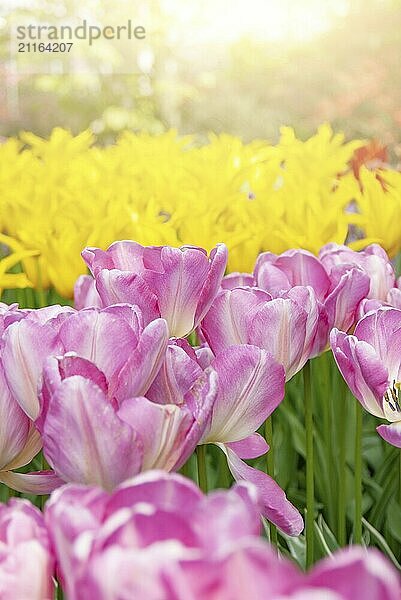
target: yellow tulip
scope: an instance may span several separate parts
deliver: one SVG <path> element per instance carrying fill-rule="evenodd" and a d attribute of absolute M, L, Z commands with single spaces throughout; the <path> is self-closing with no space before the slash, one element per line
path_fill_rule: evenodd
<path fill-rule="evenodd" d="M 21 250 L 19 244 L 14 240 L 3 234 L 0 234 L 0 243 L 6 245 L 14 251 L 0 260 L 0 296 L 4 288 L 7 289 L 33 287 L 33 284 L 30 282 L 25 273 L 8 273 L 8 271 L 18 264 L 24 259 L 31 256 L 35 256 L 36 252 L 32 251 Z"/>
<path fill-rule="evenodd" d="M 363 143 L 357 140 L 345 143 L 343 134 L 334 134 L 329 125 L 322 125 L 314 135 L 305 141 L 298 139 L 291 128 L 282 128 L 279 142 L 274 145 L 260 139 L 244 144 L 239 138 L 225 134 L 210 135 L 207 143 L 199 145 L 193 136 L 180 137 L 174 130 L 156 136 L 145 133 L 124 132 L 112 146 L 98 147 L 91 132 L 85 131 L 76 136 L 60 128 L 55 128 L 47 140 L 27 132 L 0 145 L 0 228 L 24 253 L 15 262 L 22 261 L 27 278 L 37 288 L 54 287 L 60 295 L 71 298 L 75 279 L 87 270 L 79 254 L 87 244 L 105 248 L 117 239 L 135 239 L 145 245 L 200 245 L 209 250 L 218 242 L 225 242 L 229 249 L 229 271 L 251 271 L 259 252 L 266 250 L 279 253 L 293 247 L 303 247 L 317 253 L 321 246 L 331 241 L 345 243 L 350 223 L 357 234 L 352 243 L 361 245 L 373 239 L 380 242 L 394 255 L 400 248 L 401 232 L 398 215 L 400 201 L 401 175 L 389 171 L 382 175 L 386 192 L 373 174 L 361 168 L 361 189 L 348 166 L 354 152 Z M 25 282 L 23 275 L 16 279 L 10 274 L 11 279 L 4 279 L 3 287 L 15 287 L 15 281 Z"/>

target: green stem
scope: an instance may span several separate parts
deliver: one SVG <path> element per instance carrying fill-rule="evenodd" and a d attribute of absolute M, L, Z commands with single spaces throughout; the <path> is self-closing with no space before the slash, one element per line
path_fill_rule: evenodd
<path fill-rule="evenodd" d="M 187 461 L 181 468 L 179 471 L 182 475 L 188 478 L 190 478 L 190 472 L 189 465 L 189 461 Z"/>
<path fill-rule="evenodd" d="M 201 445 L 197 446 L 196 451 L 197 456 L 198 478 L 199 486 L 205 494 L 208 490 L 207 474 L 206 459 L 206 444 Z"/>
<path fill-rule="evenodd" d="M 269 450 L 267 454 L 267 474 L 274 478 L 275 474 L 274 452 L 273 435 L 273 430 L 272 415 L 265 422 L 265 437 L 266 441 L 269 445 Z M 270 542 L 277 546 L 278 541 L 277 534 L 277 530 L 276 526 L 272 523 L 270 523 Z"/>
<path fill-rule="evenodd" d="M 17 289 L 16 292 L 16 299 L 20 308 L 24 308 L 25 302 L 25 295 L 23 289 Z"/>
<path fill-rule="evenodd" d="M 25 288 L 26 303 L 26 307 L 29 308 L 36 308 L 35 294 L 32 288 Z"/>
<path fill-rule="evenodd" d="M 11 488 L 10 488 L 4 484 L 0 484 L 1 490 L 1 502 L 6 503 L 7 503 L 10 498 L 11 496 L 12 498 L 12 492 Z"/>
<path fill-rule="evenodd" d="M 323 425 L 323 429 L 325 445 L 325 450 L 326 468 L 329 469 L 329 473 L 333 473 L 333 456 L 332 429 L 333 421 L 331 415 L 332 404 L 331 379 L 331 370 L 330 357 L 328 351 L 321 356 L 320 361 L 321 368 L 320 371 L 321 376 L 320 387 L 322 395 Z M 333 477 L 329 476 L 326 502 L 327 513 L 329 526 L 334 530 L 335 528 L 335 510 L 334 499 L 335 497 L 333 483 Z"/>
<path fill-rule="evenodd" d="M 230 488 L 230 479 L 227 464 L 227 460 L 225 454 L 221 451 L 219 452 L 218 467 L 218 486 L 223 489 Z"/>
<path fill-rule="evenodd" d="M 399 457 L 399 487 L 398 489 L 399 503 L 401 506 L 401 452 L 400 450 Z"/>
<path fill-rule="evenodd" d="M 357 400 L 355 403 L 356 409 L 355 447 L 355 460 L 354 473 L 355 495 L 355 508 L 354 531 L 354 544 L 360 544 L 362 539 L 362 433 L 363 415 L 362 408 Z"/>
<path fill-rule="evenodd" d="M 303 370 L 304 390 L 304 405 L 306 438 L 306 568 L 308 569 L 314 562 L 314 466 L 314 435 L 313 412 L 313 403 L 311 385 L 311 369 L 309 360 L 305 365 Z"/>
<path fill-rule="evenodd" d="M 25 295 L 24 288 L 18 288 L 20 289 L 16 289 L 16 299 L 19 305 L 19 308 L 24 308 L 25 306 Z M 15 272 L 18 273 L 24 273 L 23 268 L 21 263 L 17 263 L 19 264 L 15 266 Z"/>
<path fill-rule="evenodd" d="M 40 263 L 40 257 L 38 257 L 36 262 L 37 274 L 37 279 L 38 283 L 37 288 L 37 303 L 39 308 L 44 307 L 47 305 L 46 296 L 45 292 L 43 288 L 42 275 Z"/>
<path fill-rule="evenodd" d="M 346 402 L 347 388 L 342 376 L 339 382 L 340 393 L 339 396 L 339 409 L 338 414 L 339 418 L 337 430 L 338 442 L 339 447 L 338 472 L 339 477 L 338 480 L 338 542 L 341 547 L 346 545 L 346 411 L 347 407 Z"/>

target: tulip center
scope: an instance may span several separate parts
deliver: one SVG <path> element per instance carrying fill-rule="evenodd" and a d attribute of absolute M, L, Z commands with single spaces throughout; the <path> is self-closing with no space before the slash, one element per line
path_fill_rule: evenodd
<path fill-rule="evenodd" d="M 400 396 L 401 382 L 397 382 L 393 380 L 392 386 L 388 388 L 386 392 L 383 397 L 384 401 L 388 403 L 389 408 L 394 412 L 401 412 L 400 400 Z"/>

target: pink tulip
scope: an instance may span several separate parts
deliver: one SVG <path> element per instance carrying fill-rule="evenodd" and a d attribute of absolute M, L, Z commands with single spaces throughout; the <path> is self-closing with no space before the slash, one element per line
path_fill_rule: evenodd
<path fill-rule="evenodd" d="M 397 279 L 396 286 L 391 288 L 387 293 L 386 299 L 385 301 L 381 300 L 369 299 L 363 300 L 360 304 L 358 309 L 358 313 L 359 319 L 372 310 L 376 310 L 382 306 L 387 306 L 399 309 L 401 309 L 401 278 Z"/>
<path fill-rule="evenodd" d="M 3 346 L 2 342 L 1 337 L 9 325 L 16 321 L 23 319 L 26 315 L 28 311 L 19 309 L 18 304 L 14 304 L 8 305 L 4 303 L 0 302 L 0 348 Z"/>
<path fill-rule="evenodd" d="M 387 303 L 395 308 L 401 309 L 401 278 L 397 278 L 396 286 L 390 289 L 387 295 Z"/>
<path fill-rule="evenodd" d="M 331 285 L 329 276 L 322 264 L 313 254 L 305 250 L 290 250 L 280 255 L 276 255 L 272 253 L 268 252 L 261 253 L 257 259 L 254 271 L 255 284 L 259 287 L 267 291 L 275 297 L 295 286 L 310 286 L 315 290 L 316 296 L 322 303 L 329 293 Z"/>
<path fill-rule="evenodd" d="M 335 245 L 329 245 L 323 248 L 320 260 L 309 252 L 304 250 L 290 250 L 280 255 L 275 255 L 271 253 L 262 253 L 257 260 L 254 273 L 256 285 L 265 290 L 275 297 L 281 296 L 295 286 L 308 286 L 312 287 L 328 323 L 324 337 L 324 331 L 320 331 L 321 345 L 318 349 L 318 353 L 324 350 L 328 342 L 328 333 L 333 326 L 347 331 L 355 322 L 359 303 L 368 296 L 370 287 L 376 289 L 374 276 L 372 272 L 364 268 L 355 261 L 351 264 L 345 261 L 334 260 L 335 251 L 342 248 Z"/>
<path fill-rule="evenodd" d="M 214 357 L 208 353 L 207 360 L 199 360 L 199 351 L 195 352 L 184 339 L 170 344 L 162 367 L 148 392 L 148 397 L 158 403 L 173 402 L 182 404 L 186 393 L 202 373 L 202 368 L 211 368 L 216 372 L 218 381 L 217 394 L 209 420 L 199 444 L 215 443 L 226 455 L 229 467 L 235 479 L 251 481 L 258 487 L 263 515 L 290 535 L 299 535 L 303 528 L 303 521 L 299 513 L 287 499 L 284 492 L 273 479 L 264 473 L 247 465 L 241 458 L 256 458 L 266 453 L 269 448 L 264 439 L 256 432 L 281 401 L 284 395 L 284 370 L 269 353 L 254 346 L 241 345 L 231 347 Z"/>
<path fill-rule="evenodd" d="M 319 258 L 322 264 L 328 273 L 337 267 L 343 265 L 347 265 L 350 267 L 360 267 L 368 276 L 371 283 L 366 298 L 371 299 L 386 301 L 387 295 L 391 288 L 395 287 L 395 276 L 393 267 L 387 254 L 383 248 L 376 244 L 371 244 L 361 251 L 355 252 L 348 247 L 330 243 L 322 248 L 319 253 Z"/>
<path fill-rule="evenodd" d="M 277 361 L 284 366 L 287 381 L 302 368 L 309 358 L 315 356 L 326 334 L 327 324 L 312 288 L 295 287 L 282 297 L 271 299 L 270 295 L 257 288 L 244 287 L 221 291 L 213 303 L 201 326 L 201 331 L 213 352 L 218 354 L 230 346 L 244 344 L 250 344 L 268 350 Z"/>
<path fill-rule="evenodd" d="M 255 281 L 253 275 L 246 273 L 239 273 L 235 272 L 227 275 L 222 279 L 221 286 L 222 289 L 233 289 L 237 287 L 243 287 L 247 286 L 251 287 L 255 286 Z"/>
<path fill-rule="evenodd" d="M 368 549 L 355 546 L 338 551 L 332 558 L 327 558 L 316 565 L 306 579 L 307 584 L 310 588 L 325 589 L 335 592 L 341 600 L 354 600 L 358 598 L 365 600 L 395 600 L 401 596 L 400 578 L 397 572 L 388 560 L 377 550 L 373 548 Z"/>
<path fill-rule="evenodd" d="M 41 432 L 46 460 L 63 481 L 98 485 L 110 490 L 126 479 L 144 470 L 155 468 L 175 470 L 181 467 L 193 452 L 208 423 L 216 393 L 216 374 L 210 369 L 202 373 L 174 403 L 158 404 L 142 396 L 134 397 L 128 394 L 136 384 L 136 375 L 126 384 L 113 386 L 96 365 L 88 360 L 76 355 L 68 354 L 58 358 L 50 358 L 45 366 L 41 399 L 42 407 L 37 425 Z"/>
<path fill-rule="evenodd" d="M 50 543 L 41 513 L 31 504 L 27 500 L 13 499 L 6 505 L 0 505 L 0 596 L 2 600 L 28 599 L 33 600 L 52 600 L 54 596 L 54 584 L 52 580 L 54 569 L 54 562 L 50 548 Z"/>
<path fill-rule="evenodd" d="M 28 416 L 35 420 L 39 410 L 38 393 L 43 365 L 48 356 L 61 353 L 63 348 L 58 336 L 58 331 L 64 319 L 74 312 L 70 307 L 52 306 L 41 309 L 21 311 L 18 318 L 7 324 L 2 339 L 2 358 L 6 380 L 12 394 Z"/>
<path fill-rule="evenodd" d="M 186 563 L 218 563 L 250 537 L 259 534 L 260 522 L 254 491 L 242 483 L 229 491 L 217 492 L 204 496 L 194 483 L 178 475 L 154 471 L 141 475 L 117 488 L 111 496 L 95 488 L 66 486 L 55 492 L 46 506 L 46 518 L 69 599 L 131 597 L 147 599 L 176 597 L 168 593 L 169 584 L 164 580 L 171 569 L 186 570 Z"/>
<path fill-rule="evenodd" d="M 189 334 L 203 319 L 219 289 L 227 263 L 227 250 L 224 244 L 218 244 L 211 252 L 209 258 L 202 248 L 187 246 L 179 248 L 150 246 L 146 248 L 133 241 L 123 241 L 112 244 L 106 252 L 96 248 L 86 248 L 82 254 L 96 281 L 96 287 L 104 306 L 120 302 L 127 302 L 138 305 L 142 311 L 146 323 L 161 316 L 168 322 L 170 336 L 183 337 Z"/>
<path fill-rule="evenodd" d="M 74 287 L 74 305 L 77 310 L 90 307 L 95 307 L 102 308 L 102 302 L 96 288 L 94 279 L 89 275 L 81 275 L 77 280 Z"/>
<path fill-rule="evenodd" d="M 210 366 L 217 372 L 219 385 L 210 426 L 206 431 L 200 443 L 214 443 L 226 454 L 228 465 L 235 479 L 250 481 L 257 486 L 262 504 L 262 512 L 266 517 L 289 535 L 299 535 L 303 528 L 303 520 L 296 508 L 288 501 L 284 492 L 272 478 L 264 473 L 247 465 L 241 458 L 256 458 L 266 453 L 270 449 L 264 439 L 256 432 L 283 399 L 285 379 L 283 366 L 277 363 L 269 353 L 254 346 L 232 346 L 215 357 Z"/>
<path fill-rule="evenodd" d="M 12 395 L 5 379 L 3 366 L 0 358 L 0 482 L 18 491 L 36 494 L 46 494 L 62 483 L 51 471 L 24 474 L 13 471 L 28 464 L 40 450 L 42 446 L 40 435 L 34 424 L 22 410 Z"/>
<path fill-rule="evenodd" d="M 46 506 L 45 519 L 52 540 L 65 589 L 70 600 L 133 598 L 140 600 L 178 600 L 190 598 L 196 600 L 243 600 L 248 597 L 254 600 L 398 600 L 401 592 L 399 576 L 393 566 L 377 550 L 355 547 L 343 550 L 317 564 L 309 573 L 303 575 L 291 561 L 277 555 L 258 535 L 260 528 L 258 499 L 253 486 L 240 484 L 227 491 L 215 491 L 206 496 L 190 481 L 178 475 L 154 471 L 141 475 L 117 488 L 110 496 L 99 489 L 68 485 L 54 492 Z"/>
<path fill-rule="evenodd" d="M 223 598 L 238 600 L 249 597 L 259 600 L 397 600 L 401 594 L 400 579 L 398 573 L 388 560 L 375 549 L 368 549 L 356 546 L 339 551 L 331 557 L 321 561 L 307 574 L 301 574 L 290 561 L 280 558 L 268 548 L 254 543 L 247 547 L 240 557 L 234 554 L 220 568 L 220 578 Z M 238 575 L 239 563 L 243 569 L 242 575 Z M 246 596 L 251 584 L 252 596 Z M 201 598 L 212 598 L 206 595 Z"/>
<path fill-rule="evenodd" d="M 385 419 L 391 423 L 390 425 L 380 425 L 377 429 L 378 433 L 391 444 L 401 448 L 401 410 L 399 394 L 401 385 L 401 310 L 383 307 L 369 313 L 358 322 L 353 335 L 349 335 L 336 329 L 331 332 L 331 345 L 337 365 L 353 394 L 367 411 L 377 417 Z"/>
<path fill-rule="evenodd" d="M 360 302 L 357 313 L 357 317 L 358 321 L 365 316 L 369 312 L 375 311 L 383 306 L 390 306 L 390 304 L 385 303 L 381 301 L 372 299 L 365 299 Z"/>
<path fill-rule="evenodd" d="M 118 399 L 143 395 L 147 390 L 157 373 L 163 360 L 168 338 L 167 324 L 163 319 L 157 319 L 144 327 L 141 311 L 136 307 L 127 305 L 115 305 L 105 309 L 89 308 L 78 312 L 68 308 L 59 310 L 54 307 L 31 312 L 24 318 L 8 327 L 3 336 L 3 360 L 6 378 L 11 391 L 23 410 L 33 419 L 37 419 L 39 412 L 38 393 L 41 387 L 43 366 L 48 357 L 62 355 L 68 352 L 72 352 L 94 363 L 107 379 L 111 394 Z"/>

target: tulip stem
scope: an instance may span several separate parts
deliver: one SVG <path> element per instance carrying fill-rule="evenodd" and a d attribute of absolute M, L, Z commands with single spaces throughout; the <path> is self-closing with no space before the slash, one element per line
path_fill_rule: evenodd
<path fill-rule="evenodd" d="M 338 401 L 339 407 L 338 414 L 339 418 L 337 431 L 339 448 L 338 489 L 338 541 L 340 546 L 342 547 L 346 545 L 346 428 L 346 401 L 347 387 L 342 377 L 339 381 L 339 397 Z"/>
<path fill-rule="evenodd" d="M 321 376 L 319 387 L 323 396 L 322 400 L 323 418 L 323 429 L 325 445 L 326 468 L 328 469 L 328 473 L 332 473 L 334 469 L 332 434 L 333 420 L 332 416 L 333 410 L 331 383 L 331 370 L 330 357 L 328 351 L 320 357 L 320 363 L 322 366 L 320 370 Z M 329 474 L 328 481 L 328 486 L 326 498 L 326 505 L 328 517 L 328 523 L 334 532 L 335 522 L 335 499 L 333 478 Z"/>
<path fill-rule="evenodd" d="M 218 471 L 219 475 L 218 482 L 219 487 L 225 489 L 230 487 L 230 479 L 228 471 L 227 462 L 225 454 L 221 451 L 219 452 Z"/>
<path fill-rule="evenodd" d="M 208 489 L 207 475 L 206 460 L 206 444 L 201 445 L 197 446 L 196 451 L 197 456 L 198 478 L 198 482 L 199 486 L 203 492 L 207 493 Z"/>
<path fill-rule="evenodd" d="M 311 372 L 310 361 L 308 361 L 303 368 L 304 392 L 304 405 L 305 419 L 306 441 L 306 568 L 308 569 L 314 563 L 314 469 L 314 434 L 312 393 L 311 386 Z"/>
<path fill-rule="evenodd" d="M 47 304 L 46 300 L 46 296 L 43 287 L 42 274 L 41 267 L 39 261 L 39 257 L 38 257 L 36 262 L 37 272 L 37 283 L 38 281 L 37 290 L 37 303 L 39 308 L 45 307 Z"/>
<path fill-rule="evenodd" d="M 355 511 L 354 534 L 354 544 L 361 544 L 362 536 L 362 432 L 363 416 L 362 409 L 358 401 L 355 402 L 356 410 L 355 447 L 355 460 L 354 473 L 355 495 Z"/>
<path fill-rule="evenodd" d="M 265 422 L 265 437 L 266 441 L 269 445 L 269 450 L 267 454 L 267 474 L 274 478 L 275 474 L 274 457 L 273 430 L 272 415 Z M 270 542 L 276 546 L 278 542 L 277 534 L 277 530 L 276 526 L 272 523 L 270 523 Z"/>
<path fill-rule="evenodd" d="M 401 451 L 399 454 L 399 486 L 398 490 L 399 496 L 399 503 L 401 506 Z"/>

